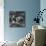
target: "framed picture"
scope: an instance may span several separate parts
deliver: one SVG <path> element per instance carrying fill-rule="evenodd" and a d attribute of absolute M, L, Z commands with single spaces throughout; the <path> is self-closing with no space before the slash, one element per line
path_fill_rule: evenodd
<path fill-rule="evenodd" d="M 17 12 L 13 11 L 10 11 L 9 14 L 9 23 L 10 27 L 25 27 L 25 11 L 15 11 Z"/>

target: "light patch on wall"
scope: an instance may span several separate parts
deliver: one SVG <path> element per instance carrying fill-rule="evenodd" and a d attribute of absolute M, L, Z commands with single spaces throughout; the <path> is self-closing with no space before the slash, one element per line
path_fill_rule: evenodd
<path fill-rule="evenodd" d="M 4 0 L 0 0 L 0 6 L 1 8 L 4 4 Z"/>
<path fill-rule="evenodd" d="M 3 42 L 4 40 L 4 11 L 3 7 L 0 7 L 0 42 Z"/>

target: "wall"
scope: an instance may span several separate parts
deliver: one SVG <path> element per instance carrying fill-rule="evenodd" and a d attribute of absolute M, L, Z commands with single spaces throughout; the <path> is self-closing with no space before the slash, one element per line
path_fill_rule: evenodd
<path fill-rule="evenodd" d="M 17 41 L 21 38 L 25 36 L 29 31 L 31 31 L 32 27 L 32 23 L 34 22 L 32 22 L 35 16 L 36 17 L 38 15 L 34 14 L 40 10 L 40 0 L 4 0 L 4 36 L 5 40 L 10 41 Z M 10 10 L 19 11 L 19 10 L 22 11 L 26 11 L 26 26 L 22 28 L 15 28 L 17 27 L 13 28 L 10 28 L 9 25 L 9 12 Z"/>
<path fill-rule="evenodd" d="M 41 20 L 40 25 L 41 25 L 46 27 L 46 11 L 44 11 L 42 16 L 43 18 L 43 23 Z M 41 11 L 44 9 L 46 9 L 46 0 L 41 0 L 40 3 L 40 7 Z"/>
<path fill-rule="evenodd" d="M 1 0 L 0 3 L 0 42 L 4 41 L 4 10 L 3 5 L 4 7 L 3 0 Z M 1 45 L 0 44 L 0 46 L 1 46 Z"/>
<path fill-rule="evenodd" d="M 46 9 L 46 0 L 40 0 L 40 10 Z M 42 22 L 42 21 L 40 21 L 40 25 L 45 26 L 46 27 L 46 11 L 43 13 L 42 17 L 43 17 L 44 21 Z M 46 41 L 46 40 L 45 40 Z M 45 43 L 46 43 L 46 42 Z"/>

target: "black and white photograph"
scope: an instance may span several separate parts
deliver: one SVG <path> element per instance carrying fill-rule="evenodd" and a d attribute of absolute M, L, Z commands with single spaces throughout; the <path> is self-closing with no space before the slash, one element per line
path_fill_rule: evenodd
<path fill-rule="evenodd" d="M 17 12 L 13 11 L 10 11 L 9 14 L 9 23 L 10 27 L 25 27 L 25 11 L 15 11 Z"/>

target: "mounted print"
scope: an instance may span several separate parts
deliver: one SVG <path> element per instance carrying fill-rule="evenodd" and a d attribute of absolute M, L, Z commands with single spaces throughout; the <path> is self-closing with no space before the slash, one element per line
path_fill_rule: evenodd
<path fill-rule="evenodd" d="M 25 11 L 15 11 L 17 12 L 13 11 L 10 11 L 9 14 L 9 23 L 10 27 L 25 27 Z"/>

